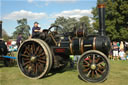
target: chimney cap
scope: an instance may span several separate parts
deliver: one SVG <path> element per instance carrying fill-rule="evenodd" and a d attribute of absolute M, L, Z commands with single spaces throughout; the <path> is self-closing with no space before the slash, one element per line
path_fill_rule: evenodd
<path fill-rule="evenodd" d="M 3 22 L 1 21 L 0 21 L 1 24 Z"/>
<path fill-rule="evenodd" d="M 105 4 L 98 4 L 98 8 L 105 8 Z"/>

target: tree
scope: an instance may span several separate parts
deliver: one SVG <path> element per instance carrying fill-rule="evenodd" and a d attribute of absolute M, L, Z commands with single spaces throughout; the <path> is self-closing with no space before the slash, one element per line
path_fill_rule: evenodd
<path fill-rule="evenodd" d="M 69 17 L 69 18 L 60 17 L 56 18 L 55 22 L 51 25 L 61 25 L 63 29 L 61 30 L 59 29 L 58 31 L 62 32 L 61 33 L 64 32 L 72 32 L 74 30 L 74 26 L 77 30 L 78 29 L 80 28 L 82 23 L 86 23 L 85 24 L 87 28 L 88 30 L 89 28 L 89 32 L 93 32 L 92 31 L 90 23 L 89 17 L 85 16 L 81 17 L 80 19 L 72 18 Z M 63 30 L 64 31 L 62 31 L 62 30 Z"/>
<path fill-rule="evenodd" d="M 78 21 L 74 18 L 69 18 L 60 17 L 56 18 L 55 22 L 51 25 L 61 25 L 62 26 L 62 30 L 60 29 L 57 30 L 61 33 L 65 32 L 69 32 L 73 31 L 73 29 L 76 23 L 77 25 Z"/>
<path fill-rule="evenodd" d="M 80 23 L 85 23 L 86 27 L 88 31 L 88 33 L 92 33 L 91 34 L 95 31 L 94 30 L 91 26 L 89 17 L 88 16 L 84 16 L 79 19 L 80 21 Z"/>
<path fill-rule="evenodd" d="M 128 7 L 128 1 L 126 0 L 107 0 L 105 1 L 106 9 L 106 13 L 105 17 L 106 25 L 106 30 L 107 34 L 111 39 L 112 40 L 127 40 L 128 42 L 128 36 L 127 38 L 128 32 L 128 15 L 127 17 L 128 13 L 128 9 L 127 11 Z M 93 13 L 93 19 L 95 22 L 93 24 L 94 29 L 95 29 L 99 28 L 98 13 L 97 11 L 99 10 L 97 8 L 93 8 L 92 15 Z M 98 1 L 97 5 L 99 3 Z"/>
<path fill-rule="evenodd" d="M 17 30 L 13 32 L 13 38 L 17 38 L 18 34 L 21 33 L 23 37 L 23 39 L 27 39 L 29 37 L 30 33 L 29 34 L 30 27 L 31 26 L 27 25 L 27 19 L 26 18 L 22 18 L 24 19 L 17 20 L 18 25 L 15 29 Z"/>
<path fill-rule="evenodd" d="M 2 36 L 5 41 L 8 41 L 9 39 L 9 37 L 7 33 L 3 28 L 2 30 Z"/>

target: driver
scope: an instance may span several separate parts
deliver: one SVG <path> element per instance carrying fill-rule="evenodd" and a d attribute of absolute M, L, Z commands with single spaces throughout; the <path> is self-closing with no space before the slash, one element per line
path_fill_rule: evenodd
<path fill-rule="evenodd" d="M 34 25 L 32 29 L 32 37 L 37 37 L 38 36 L 40 32 L 42 32 L 41 28 L 37 25 L 40 24 L 38 22 L 34 22 Z"/>

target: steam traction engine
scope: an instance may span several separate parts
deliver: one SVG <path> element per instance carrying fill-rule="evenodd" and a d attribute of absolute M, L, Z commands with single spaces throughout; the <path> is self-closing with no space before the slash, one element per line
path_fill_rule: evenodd
<path fill-rule="evenodd" d="M 69 60 L 69 55 L 73 54 L 74 55 L 81 55 L 81 57 L 78 62 L 77 68 L 80 76 L 84 81 L 93 82 L 101 82 L 105 80 L 109 72 L 109 64 L 108 59 L 107 59 L 110 48 L 110 42 L 109 38 L 105 35 L 105 17 L 104 13 L 105 11 L 104 4 L 100 4 L 98 5 L 99 11 L 99 27 L 100 25 L 99 34 L 97 35 L 87 35 L 86 30 L 85 32 L 85 28 L 83 25 L 83 29 L 75 30 L 72 32 L 71 32 L 60 34 L 59 34 L 51 29 L 55 26 L 52 26 L 48 29 L 43 30 L 43 32 L 39 34 L 39 36 L 38 37 L 34 37 L 23 42 L 20 47 L 18 53 L 18 65 L 20 69 L 21 73 L 27 77 L 32 79 L 36 79 L 44 77 L 44 76 L 54 69 L 61 70 L 66 66 Z"/>
<path fill-rule="evenodd" d="M 4 55 L 6 55 L 8 51 L 7 50 L 7 46 L 6 46 L 4 41 L 2 39 L 2 21 L 0 21 L 0 56 Z M 1 58 L 2 57 L 0 57 L 0 58 Z"/>
<path fill-rule="evenodd" d="M 13 62 L 14 61 L 10 58 L 6 58 L 4 57 L 8 54 L 8 50 L 4 40 L 2 38 L 2 21 L 0 21 L 0 61 L 3 61 L 5 66 L 12 66 Z"/>

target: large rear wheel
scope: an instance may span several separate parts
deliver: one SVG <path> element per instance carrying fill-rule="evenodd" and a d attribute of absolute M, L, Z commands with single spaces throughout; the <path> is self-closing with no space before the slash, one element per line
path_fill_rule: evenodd
<path fill-rule="evenodd" d="M 27 41 L 23 42 L 18 51 L 18 58 L 17 58 L 19 69 L 20 67 L 20 70 L 23 74 L 24 75 L 29 78 L 33 79 L 37 79 L 42 77 L 46 75 L 50 70 L 52 65 L 52 55 L 49 47 L 44 41 L 37 39 L 28 39 L 30 40 L 25 40 Z"/>

